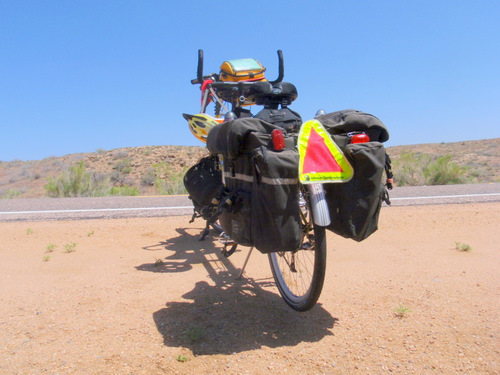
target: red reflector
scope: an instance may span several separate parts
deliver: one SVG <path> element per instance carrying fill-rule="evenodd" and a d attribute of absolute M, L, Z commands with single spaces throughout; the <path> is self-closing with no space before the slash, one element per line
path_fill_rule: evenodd
<path fill-rule="evenodd" d="M 285 148 L 285 144 L 284 135 L 282 131 L 278 129 L 276 129 L 271 132 L 274 149 L 276 151 L 280 151 L 284 149 Z"/>
<path fill-rule="evenodd" d="M 358 143 L 363 143 L 370 142 L 370 139 L 368 135 L 364 133 L 360 133 L 362 134 L 357 134 L 352 136 L 351 139 L 351 143 L 355 144 Z"/>

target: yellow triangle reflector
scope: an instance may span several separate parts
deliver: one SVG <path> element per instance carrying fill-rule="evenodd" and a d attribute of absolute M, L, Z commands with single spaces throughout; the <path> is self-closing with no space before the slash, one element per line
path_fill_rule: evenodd
<path fill-rule="evenodd" d="M 302 125 L 298 139 L 298 146 L 300 158 L 299 167 L 299 176 L 300 182 L 304 184 L 311 183 L 340 183 L 349 181 L 353 175 L 353 168 L 343 153 L 320 122 L 316 120 L 309 120 Z"/>

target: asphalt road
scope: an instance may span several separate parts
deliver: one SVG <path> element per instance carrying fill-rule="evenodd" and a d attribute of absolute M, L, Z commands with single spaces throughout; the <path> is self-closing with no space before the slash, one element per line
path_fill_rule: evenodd
<path fill-rule="evenodd" d="M 0 200 L 0 222 L 15 221 L 62 220 L 105 219 L 135 217 L 158 217 L 188 215 L 192 215 L 192 205 L 187 196 L 165 196 L 155 197 L 146 196 L 142 197 L 110 197 L 88 198 L 52 198 Z M 489 202 L 500 202 L 500 183 L 494 184 L 480 184 L 406 187 L 394 188 L 390 193 L 392 206 L 424 205 Z"/>

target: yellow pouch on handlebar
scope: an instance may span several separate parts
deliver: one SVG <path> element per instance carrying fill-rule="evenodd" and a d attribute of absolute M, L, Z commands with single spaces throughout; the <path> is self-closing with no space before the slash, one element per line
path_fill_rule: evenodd
<path fill-rule="evenodd" d="M 230 60 L 223 62 L 220 68 L 220 77 L 222 81 L 227 82 L 254 81 L 265 80 L 264 73 L 266 69 L 258 60 L 251 58 L 243 59 Z"/>

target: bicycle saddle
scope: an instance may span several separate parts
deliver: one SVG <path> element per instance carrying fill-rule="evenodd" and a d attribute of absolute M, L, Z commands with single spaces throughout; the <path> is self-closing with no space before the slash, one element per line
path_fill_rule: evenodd
<path fill-rule="evenodd" d="M 280 82 L 272 84 L 266 81 L 264 82 L 256 82 L 249 87 L 246 96 L 250 101 L 254 102 L 258 105 L 275 105 L 280 104 L 286 106 L 290 104 L 296 99 L 298 95 L 296 87 L 292 83 L 284 82 Z"/>

